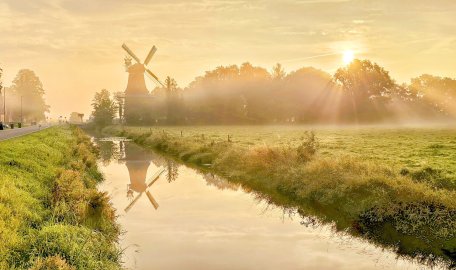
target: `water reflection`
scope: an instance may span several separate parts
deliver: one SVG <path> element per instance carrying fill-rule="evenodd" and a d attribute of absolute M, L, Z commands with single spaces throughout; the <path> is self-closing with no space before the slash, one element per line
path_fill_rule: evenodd
<path fill-rule="evenodd" d="M 240 184 L 227 181 L 227 180 L 212 173 L 203 173 L 202 175 L 206 182 L 208 186 L 214 186 L 221 190 L 229 189 L 230 190 L 236 191 L 240 188 Z"/>
<path fill-rule="evenodd" d="M 138 146 L 134 144 L 127 142 L 120 142 L 121 145 L 127 144 L 121 148 L 125 148 L 125 156 L 119 161 L 124 161 L 129 173 L 130 182 L 127 186 L 127 194 L 133 194 L 133 192 L 141 193 L 145 191 L 148 186 L 146 183 L 146 176 L 152 159 L 149 153 Z"/>
<path fill-rule="evenodd" d="M 323 224 L 316 218 L 308 215 L 283 198 L 263 194 L 210 173 L 203 173 L 190 169 L 160 155 L 147 151 L 131 142 L 120 142 L 107 143 L 99 142 L 100 148 L 105 147 L 101 163 L 105 164 L 105 160 L 110 160 L 110 164 L 101 166 L 108 180 L 99 187 L 110 193 L 115 207 L 129 213 L 120 216 L 119 221 L 127 233 L 123 242 L 124 246 L 139 245 L 139 253 L 126 251 L 127 266 L 136 269 L 162 269 L 341 269 L 418 269 L 425 267 L 397 257 L 395 253 L 342 233 L 336 233 L 333 227 Z M 108 158 L 107 149 L 112 149 L 113 156 Z M 160 211 L 151 211 L 152 207 L 157 210 L 160 206 Z"/>
<path fill-rule="evenodd" d="M 120 146 L 119 142 L 111 141 L 104 141 L 98 143 L 99 149 L 100 159 L 104 166 L 108 166 L 113 160 L 119 160 L 123 155 L 123 150 Z"/>
<path fill-rule="evenodd" d="M 168 183 L 175 181 L 179 175 L 178 164 L 170 159 L 166 159 L 149 151 L 131 142 L 123 140 L 106 140 L 98 141 L 100 152 L 100 159 L 104 166 L 108 166 L 111 162 L 115 160 L 126 165 L 129 175 L 129 183 L 127 184 L 126 195 L 130 202 L 124 210 L 128 212 L 142 196 L 145 193 L 152 206 L 157 210 L 159 206 L 158 202 L 151 193 L 151 186 L 164 174 Z M 152 162 L 156 167 L 159 167 L 151 177 L 147 178 L 147 174 Z"/>
<path fill-rule="evenodd" d="M 179 174 L 178 169 L 179 168 L 178 164 L 170 159 L 169 158 L 166 162 L 166 178 L 169 184 L 170 183 L 174 181 L 178 178 Z"/>

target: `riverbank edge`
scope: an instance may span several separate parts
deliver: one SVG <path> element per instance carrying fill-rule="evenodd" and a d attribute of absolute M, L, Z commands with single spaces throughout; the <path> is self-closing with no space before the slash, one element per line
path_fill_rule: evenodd
<path fill-rule="evenodd" d="M 310 216 L 323 223 L 333 223 L 336 230 L 346 231 L 355 236 L 360 236 L 380 246 L 394 249 L 399 254 L 433 266 L 437 262 L 452 266 L 456 260 L 456 216 L 455 191 L 437 190 L 427 184 L 414 182 L 408 175 L 403 175 L 388 167 L 346 156 L 335 159 L 321 158 L 317 156 L 303 162 L 296 154 L 296 149 L 284 149 L 277 147 L 240 148 L 229 142 L 216 142 L 203 138 L 174 137 L 159 128 L 146 129 L 142 132 L 116 126 L 111 126 L 103 129 L 103 133 L 113 136 L 125 136 L 140 145 L 171 157 L 181 162 L 204 171 L 209 171 L 226 179 L 243 185 L 286 203 L 299 207 L 303 216 Z"/>
<path fill-rule="evenodd" d="M 0 233 L 2 241 L 0 245 L 1 269 L 121 269 L 121 251 L 118 245 L 120 228 L 116 221 L 115 211 L 109 201 L 108 195 L 97 190 L 96 185 L 104 179 L 97 167 L 97 149 L 83 131 L 74 126 L 58 126 L 0 143 L 1 151 L 0 156 L 1 178 L 0 187 Z"/>

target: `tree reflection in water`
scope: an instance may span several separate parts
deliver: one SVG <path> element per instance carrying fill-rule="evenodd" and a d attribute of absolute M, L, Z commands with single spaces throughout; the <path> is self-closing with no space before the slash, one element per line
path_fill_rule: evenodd
<path fill-rule="evenodd" d="M 227 180 L 212 173 L 202 173 L 203 178 L 205 179 L 208 186 L 214 186 L 221 190 L 229 189 L 232 190 L 236 191 L 238 190 L 240 185 L 236 183 L 227 181 Z"/>
<path fill-rule="evenodd" d="M 108 166 L 112 161 L 120 159 L 122 156 L 122 152 L 120 146 L 121 142 L 122 144 L 124 142 L 107 141 L 97 142 L 99 151 L 99 157 L 104 166 Z"/>
<path fill-rule="evenodd" d="M 166 178 L 169 184 L 170 183 L 174 181 L 178 178 L 179 173 L 178 172 L 179 165 L 174 161 L 170 159 L 169 158 L 166 162 Z"/>

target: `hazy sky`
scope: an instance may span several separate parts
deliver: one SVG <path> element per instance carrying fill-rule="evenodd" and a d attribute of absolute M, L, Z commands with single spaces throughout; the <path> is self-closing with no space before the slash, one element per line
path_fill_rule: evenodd
<path fill-rule="evenodd" d="M 124 53 L 120 47 L 124 41 L 142 60 L 154 43 L 159 49 L 149 67 L 162 78 L 168 75 L 175 77 L 180 86 L 185 86 L 196 76 L 219 65 L 238 64 L 246 61 L 269 68 L 280 61 L 288 72 L 304 66 L 313 66 L 332 73 L 343 64 L 341 53 L 346 50 L 353 50 L 356 57 L 374 60 L 390 71 L 393 77 L 400 82 L 408 81 L 411 77 L 426 73 L 456 77 L 456 0 L 383 0 L 379 1 L 357 0 L 264 0 L 260 1 L 226 0 L 203 1 L 161 0 L 0 0 L 0 65 L 4 70 L 4 83 L 7 87 L 19 69 L 28 68 L 34 70 L 41 79 L 47 92 L 46 98 L 51 107 L 51 116 L 66 115 L 73 111 L 89 113 L 91 100 L 95 91 L 105 88 L 111 91 L 125 90 L 127 75 L 123 67 Z"/>

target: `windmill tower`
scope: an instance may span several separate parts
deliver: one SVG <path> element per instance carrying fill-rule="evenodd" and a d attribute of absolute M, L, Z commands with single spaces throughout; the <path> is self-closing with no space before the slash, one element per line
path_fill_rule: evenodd
<path fill-rule="evenodd" d="M 124 119 L 129 124 L 140 124 L 147 121 L 147 114 L 150 97 L 150 95 L 145 83 L 144 74 L 147 74 L 150 79 L 163 87 L 163 85 L 155 74 L 149 70 L 147 66 L 150 62 L 157 49 L 155 46 L 152 47 L 144 61 L 142 63 L 137 56 L 128 48 L 126 44 L 123 44 L 122 47 L 132 59 L 126 59 L 127 72 L 129 73 L 128 82 L 125 92 Z M 130 64 L 133 59 L 137 63 Z"/>

